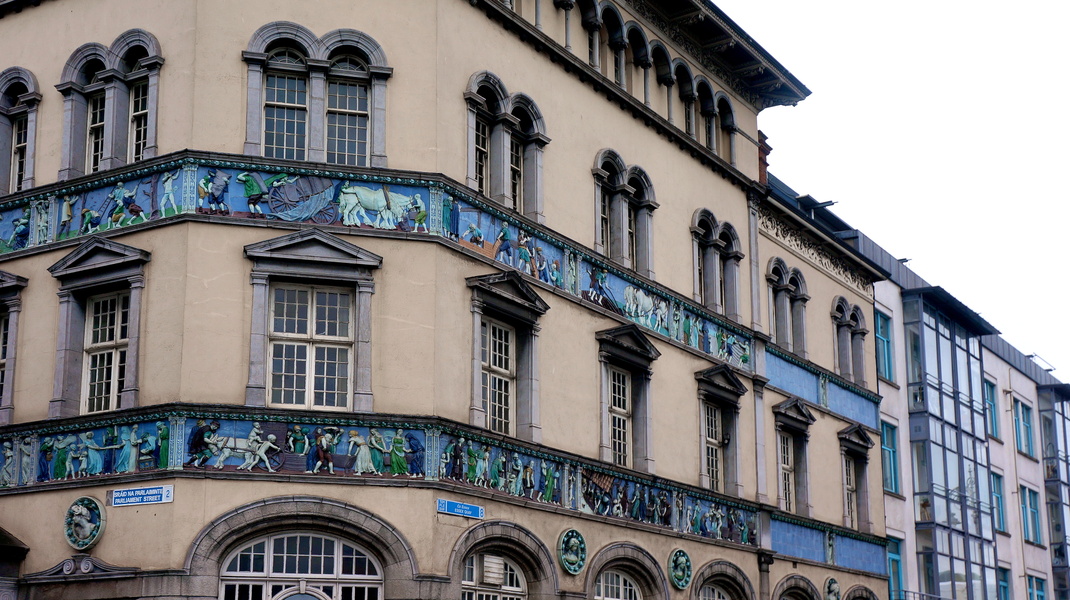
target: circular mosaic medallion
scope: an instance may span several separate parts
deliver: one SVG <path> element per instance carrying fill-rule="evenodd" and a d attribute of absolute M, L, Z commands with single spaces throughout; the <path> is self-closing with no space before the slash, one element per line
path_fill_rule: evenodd
<path fill-rule="evenodd" d="M 668 563 L 668 571 L 672 584 L 678 589 L 684 590 L 690 584 L 692 577 L 692 564 L 689 556 L 683 549 L 677 549 L 670 555 Z"/>
<path fill-rule="evenodd" d="M 64 535 L 70 546 L 79 551 L 87 550 L 95 545 L 99 540 L 105 528 L 105 515 L 103 502 L 91 497 L 80 497 L 73 502 L 66 513 L 64 524 Z"/>
<path fill-rule="evenodd" d="M 587 550 L 585 541 L 582 535 L 576 529 L 568 529 L 561 536 L 558 546 L 559 559 L 564 569 L 569 573 L 573 575 L 580 573 L 586 564 L 587 554 Z"/>

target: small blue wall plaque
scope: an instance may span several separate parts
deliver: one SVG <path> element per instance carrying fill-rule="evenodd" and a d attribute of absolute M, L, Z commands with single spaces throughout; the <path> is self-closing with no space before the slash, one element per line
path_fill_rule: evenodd
<path fill-rule="evenodd" d="M 143 505 L 152 504 L 169 503 L 174 501 L 174 485 L 162 485 L 157 486 L 138 488 L 117 489 L 110 492 L 111 501 L 111 505 L 116 507 L 123 506 Z"/>
<path fill-rule="evenodd" d="M 485 511 L 484 507 L 443 499 L 437 499 L 437 512 L 441 513 L 473 518 L 483 519 L 485 515 Z"/>

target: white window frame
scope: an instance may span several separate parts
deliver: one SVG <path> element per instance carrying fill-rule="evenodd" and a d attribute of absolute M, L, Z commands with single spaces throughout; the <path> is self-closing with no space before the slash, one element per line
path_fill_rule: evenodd
<path fill-rule="evenodd" d="M 148 145 L 149 125 L 150 112 L 149 107 L 149 83 L 146 79 L 131 83 L 129 88 L 130 96 L 129 106 L 130 110 L 130 137 L 128 145 L 129 151 L 128 162 L 140 161 L 145 158 L 145 151 Z"/>
<path fill-rule="evenodd" d="M 609 378 L 608 405 L 611 435 L 610 434 L 612 463 L 616 465 L 628 468 L 632 468 L 633 451 L 631 438 L 633 429 L 632 419 L 633 403 L 633 394 L 632 373 L 614 366 L 608 366 Z"/>
<path fill-rule="evenodd" d="M 461 600 L 524 600 L 527 596 L 527 587 L 522 571 L 514 562 L 500 555 L 484 553 L 469 555 L 465 560 L 461 581 Z"/>
<path fill-rule="evenodd" d="M 637 582 L 629 576 L 621 571 L 613 569 L 607 569 L 598 574 L 595 584 L 594 600 L 642 600 L 643 594 Z"/>
<path fill-rule="evenodd" d="M 87 96 L 86 101 L 87 110 L 85 150 L 86 160 L 84 172 L 90 174 L 101 170 L 103 161 L 106 154 L 105 141 L 105 134 L 107 126 L 107 105 L 105 92 L 99 91 Z"/>
<path fill-rule="evenodd" d="M 347 411 L 351 409 L 349 398 L 352 392 L 354 373 L 354 345 L 356 294 L 354 289 L 311 285 L 277 283 L 271 287 L 271 300 L 269 338 L 270 369 L 269 378 L 268 407 L 278 408 Z M 277 377 L 286 375 L 276 371 L 276 349 L 286 346 L 305 349 L 304 358 L 292 357 L 295 362 L 304 361 L 304 404 L 276 401 L 276 393 L 282 391 L 276 387 Z M 320 350 L 327 352 L 332 350 L 345 352 L 345 376 L 337 375 L 333 378 L 344 382 L 344 388 L 328 391 L 342 400 L 333 405 L 317 404 Z M 276 313 L 279 307 L 278 295 L 281 290 L 307 294 L 305 325 L 306 334 L 278 331 L 276 327 L 281 316 Z M 317 326 L 317 315 L 321 306 L 318 302 L 319 294 L 335 294 L 347 296 L 345 334 L 331 335 L 314 331 Z M 326 311 L 334 308 L 340 312 L 341 308 L 325 305 Z M 338 322 L 327 320 L 328 324 L 338 325 Z M 325 366 L 333 361 L 325 360 Z"/>
<path fill-rule="evenodd" d="M 511 436 L 515 435 L 517 380 L 518 342 L 516 329 L 498 320 L 483 316 L 481 326 L 481 385 L 483 408 L 486 414 L 487 428 L 493 432 Z M 496 332 L 502 334 L 507 338 L 499 343 L 500 338 L 495 337 Z M 497 386 L 491 384 L 498 381 Z M 498 351 L 499 345 L 503 351 Z"/>
<path fill-rule="evenodd" d="M 219 599 L 238 598 L 242 587 L 248 593 L 257 588 L 261 589 L 263 600 L 280 596 L 271 594 L 272 585 L 286 586 L 279 594 L 288 595 L 300 591 L 329 600 L 342 600 L 343 588 L 374 589 L 376 598 L 383 598 L 384 569 L 367 550 L 345 539 L 313 532 L 297 531 L 272 535 L 252 540 L 231 553 L 222 562 L 219 580 Z M 294 557 L 292 564 L 296 567 L 313 565 L 316 557 L 322 561 L 329 557 L 333 561 L 332 574 L 285 572 L 289 557 Z M 365 572 L 370 569 L 374 574 L 342 574 L 347 559 L 352 561 L 352 570 L 363 564 Z M 281 541 L 283 546 L 281 555 L 284 572 L 274 572 L 277 541 Z M 323 548 L 326 540 L 332 543 L 332 553 L 328 555 Z M 321 551 L 313 554 L 314 540 L 318 540 Z M 308 539 L 308 551 L 301 551 L 301 542 Z M 353 549 L 351 556 L 346 556 L 345 545 Z M 323 587 L 333 588 L 332 594 L 325 594 Z M 294 548 L 288 544 L 292 538 L 297 538 Z M 232 592 L 228 596 L 228 585 Z M 262 569 L 254 569 L 259 564 Z"/>
<path fill-rule="evenodd" d="M 703 402 L 704 457 L 705 469 L 709 482 L 709 488 L 716 492 L 725 492 L 725 454 L 723 409 L 710 402 Z"/>
<path fill-rule="evenodd" d="M 269 53 L 263 80 L 264 97 L 261 112 L 262 132 L 261 145 L 264 157 L 278 159 L 303 161 L 307 159 L 309 150 L 311 112 L 310 107 L 311 86 L 306 70 L 306 57 L 295 49 L 284 46 Z M 285 143 L 291 134 L 286 131 L 275 131 L 279 122 L 286 124 L 292 122 L 287 118 L 275 120 L 276 128 L 272 128 L 273 144 L 269 146 L 268 141 L 269 132 L 268 121 L 269 109 L 288 111 L 295 110 L 294 144 Z M 274 88 L 283 91 L 283 100 L 276 97 L 269 100 L 268 95 L 269 85 L 273 78 L 278 78 L 287 83 L 281 88 Z M 289 101 L 289 80 L 295 81 L 294 102 Z M 297 125 L 302 125 L 302 132 L 297 134 Z M 279 144 L 279 135 L 283 136 L 283 143 Z M 286 156 L 287 152 L 292 152 L 294 156 Z"/>
<path fill-rule="evenodd" d="M 843 477 L 845 526 L 853 529 L 857 529 L 858 517 L 858 493 L 856 464 L 854 458 L 845 454 L 842 461 Z"/>
<path fill-rule="evenodd" d="M 85 300 L 86 310 L 82 394 L 81 414 L 104 412 L 116 409 L 125 384 L 129 342 L 130 310 L 130 292 L 126 291 L 91 296 Z M 114 308 L 106 313 L 101 313 L 101 306 L 114 302 Z M 106 361 L 103 365 L 97 361 Z"/>
<path fill-rule="evenodd" d="M 796 512 L 796 484 L 795 439 L 792 434 L 784 431 L 779 431 L 777 448 L 779 471 L 778 483 L 780 503 L 780 508 L 787 512 Z"/>

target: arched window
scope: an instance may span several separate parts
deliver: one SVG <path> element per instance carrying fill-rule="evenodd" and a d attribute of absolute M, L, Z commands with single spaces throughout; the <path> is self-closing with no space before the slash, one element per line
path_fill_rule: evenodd
<path fill-rule="evenodd" d="M 722 95 L 717 101 L 716 106 L 716 142 L 715 153 L 730 164 L 735 164 L 735 142 L 736 124 L 733 110 L 728 98 Z"/>
<path fill-rule="evenodd" d="M 682 61 L 678 60 L 674 67 L 674 77 L 676 81 L 678 98 L 677 108 L 679 108 L 681 116 L 676 125 L 690 136 L 695 137 L 695 128 L 694 109 L 696 97 L 692 75 L 687 65 Z"/>
<path fill-rule="evenodd" d="M 652 185 L 645 171 L 638 167 L 626 167 L 617 153 L 607 149 L 600 152 L 595 167 L 592 171 L 595 180 L 597 225 L 595 239 L 595 249 L 626 268 L 632 269 L 647 277 L 653 278 L 652 257 L 652 212 L 657 208 Z"/>
<path fill-rule="evenodd" d="M 488 553 L 477 553 L 466 557 L 461 585 L 462 589 L 461 600 L 522 600 L 527 597 L 527 588 L 521 569 L 510 560 L 500 555 Z"/>
<path fill-rule="evenodd" d="M 675 84 L 671 63 L 668 52 L 661 43 L 651 43 L 651 60 L 655 75 L 657 86 L 652 92 L 652 97 L 650 101 L 654 106 L 660 105 L 665 107 L 665 116 L 670 122 L 674 122 L 673 107 L 674 100 L 672 93 L 672 89 Z"/>
<path fill-rule="evenodd" d="M 865 326 L 865 317 L 860 307 L 851 305 L 842 297 L 836 297 L 831 314 L 834 328 L 835 369 L 838 374 L 861 385 L 866 385 L 865 374 L 865 336 L 868 332 Z"/>
<path fill-rule="evenodd" d="M 386 81 L 393 74 L 382 49 L 375 40 L 363 33 L 352 29 L 336 29 L 319 38 L 302 26 L 287 22 L 274 22 L 261 27 L 253 36 L 243 57 L 248 69 L 247 114 L 258 118 L 246 118 L 245 154 L 290 160 L 304 160 L 348 166 L 386 167 L 385 132 Z"/>
<path fill-rule="evenodd" d="M 701 80 L 697 85 L 697 99 L 701 133 L 700 140 L 707 149 L 714 151 L 717 145 L 717 112 L 716 105 L 711 87 L 707 81 Z"/>
<path fill-rule="evenodd" d="M 695 269 L 694 286 L 694 299 L 708 308 L 738 321 L 741 317 L 738 313 L 738 282 L 739 264 L 743 256 L 739 249 L 740 243 L 733 227 L 727 223 L 718 224 L 712 213 L 704 209 L 695 212 L 691 228 Z"/>
<path fill-rule="evenodd" d="M 642 85 L 643 100 L 646 105 L 650 106 L 649 70 L 652 65 L 649 46 L 645 34 L 640 26 L 633 22 L 626 24 L 626 33 L 625 37 L 627 42 L 626 55 L 626 66 L 625 88 L 633 95 L 637 94 L 637 86 Z M 636 78 L 641 78 L 637 84 Z"/>
<path fill-rule="evenodd" d="M 599 66 L 601 73 L 622 87 L 626 87 L 625 60 L 627 45 L 627 40 L 624 35 L 622 18 L 612 4 L 606 3 L 602 9 L 601 18 L 601 26 L 599 32 Z"/>
<path fill-rule="evenodd" d="M 539 223 L 544 222 L 543 205 L 543 177 L 542 168 L 544 147 L 550 141 L 545 132 L 545 126 L 542 115 L 534 101 L 524 94 L 514 94 L 509 99 L 510 113 L 513 119 L 507 122 L 511 125 L 509 132 L 509 184 L 507 192 L 507 205 Z"/>
<path fill-rule="evenodd" d="M 12 67 L 0 72 L 0 195 L 17 192 L 33 186 L 37 107 L 41 98 L 34 76 L 28 70 Z"/>
<path fill-rule="evenodd" d="M 699 600 L 731 600 L 731 596 L 719 587 L 713 584 L 706 584 L 700 588 L 698 596 Z"/>
<path fill-rule="evenodd" d="M 260 538 L 246 544 L 229 554 L 220 575 L 220 599 L 225 600 L 378 600 L 382 597 L 383 575 L 377 561 L 361 548 L 343 539 L 315 533 L 285 533 Z"/>
<path fill-rule="evenodd" d="M 642 596 L 639 585 L 631 577 L 619 570 L 609 569 L 599 574 L 595 584 L 595 600 L 641 600 Z"/>
<path fill-rule="evenodd" d="M 65 179 L 116 167 L 155 156 L 157 151 L 157 107 L 159 71 L 164 61 L 156 38 L 144 30 L 134 29 L 121 34 L 108 49 L 100 44 L 86 44 L 76 50 L 65 66 L 61 81 L 56 87 L 64 95 L 65 111 L 71 118 L 66 120 L 59 178 Z"/>
<path fill-rule="evenodd" d="M 341 47 L 331 54 L 327 85 L 326 142 L 326 162 L 345 166 L 369 166 L 370 91 L 370 76 L 367 59 L 357 48 Z"/>
<path fill-rule="evenodd" d="M 798 268 L 788 269 L 782 259 L 774 258 L 771 262 L 766 278 L 769 285 L 770 334 L 777 345 L 802 357 L 806 357 L 805 305 L 809 298 L 807 294 L 805 280 Z"/>
<path fill-rule="evenodd" d="M 308 80 L 306 75 L 307 59 L 306 53 L 297 47 L 281 41 L 269 50 L 264 82 L 263 131 L 263 156 L 270 158 L 302 161 L 306 159 L 308 129 Z"/>

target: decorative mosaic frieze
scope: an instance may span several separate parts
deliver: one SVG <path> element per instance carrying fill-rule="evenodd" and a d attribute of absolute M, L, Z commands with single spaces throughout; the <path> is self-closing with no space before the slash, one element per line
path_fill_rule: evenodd
<path fill-rule="evenodd" d="M 760 229 L 781 242 L 829 274 L 868 298 L 873 298 L 873 289 L 871 279 L 844 259 L 826 249 L 825 244 L 816 240 L 800 229 L 783 220 L 768 207 L 763 205 L 758 208 L 758 220 Z"/>
<path fill-rule="evenodd" d="M 436 180 L 295 168 L 273 168 L 240 160 L 226 160 L 188 157 L 32 197 L 0 207 L 0 253 L 134 226 L 183 214 L 203 214 L 217 218 L 344 227 L 440 237 L 641 326 L 738 368 L 752 371 L 753 342 L 749 334 L 685 298 L 661 290 L 616 267 L 599 256 L 519 219 L 516 215 Z"/>
<path fill-rule="evenodd" d="M 487 493 L 707 538 L 757 546 L 757 511 L 700 491 L 660 481 L 652 482 L 593 463 L 482 436 L 480 431 L 370 417 L 334 415 L 317 418 L 280 413 L 252 416 L 221 412 L 172 412 L 127 419 L 118 416 L 93 426 L 47 426 L 4 435 L 0 430 L 0 447 L 4 447 L 0 488 L 44 487 L 68 481 L 90 483 L 136 473 L 188 471 L 244 473 L 251 477 L 303 474 L 334 482 L 399 478 L 446 482 Z"/>

